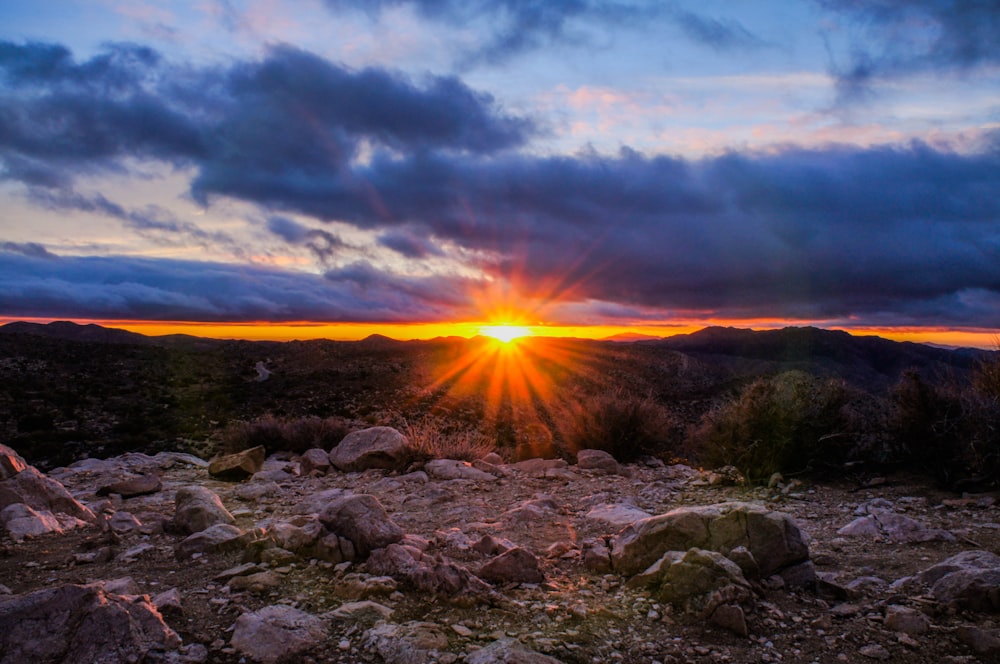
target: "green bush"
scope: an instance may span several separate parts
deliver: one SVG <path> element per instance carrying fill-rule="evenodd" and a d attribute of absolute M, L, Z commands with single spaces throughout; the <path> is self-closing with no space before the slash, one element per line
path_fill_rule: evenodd
<path fill-rule="evenodd" d="M 570 451 L 574 453 L 582 449 L 598 449 L 609 453 L 621 462 L 631 462 L 644 455 L 668 457 L 675 453 L 677 446 L 673 434 L 675 422 L 669 410 L 649 396 L 643 397 L 618 389 L 605 394 L 588 397 L 570 406 L 568 416 L 561 424 L 559 432 Z"/>
<path fill-rule="evenodd" d="M 238 420 L 229 423 L 220 436 L 219 449 L 221 453 L 232 453 L 258 446 L 264 446 L 268 453 L 283 450 L 300 453 L 312 448 L 322 448 L 328 450 L 339 443 L 351 430 L 346 420 L 338 417 L 319 418 L 314 416 L 288 419 L 266 415 L 251 421 Z"/>
<path fill-rule="evenodd" d="M 702 462 L 709 467 L 734 466 L 752 483 L 767 481 L 773 473 L 793 474 L 819 471 L 830 466 L 838 466 L 858 455 L 860 447 L 871 444 L 859 409 L 865 398 L 840 381 L 819 379 L 800 371 L 790 371 L 771 378 L 760 378 L 747 385 L 736 398 L 718 406 L 707 413 L 692 434 L 692 447 L 697 451 Z"/>

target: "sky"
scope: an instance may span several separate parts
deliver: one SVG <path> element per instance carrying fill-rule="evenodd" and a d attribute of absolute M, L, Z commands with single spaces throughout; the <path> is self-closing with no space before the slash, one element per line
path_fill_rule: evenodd
<path fill-rule="evenodd" d="M 144 331 L 264 338 L 358 338 L 377 331 L 401 338 L 473 333 L 483 323 L 517 323 L 545 334 L 595 336 L 631 331 L 662 336 L 711 324 L 757 327 L 815 325 L 925 341 L 994 346 L 1000 333 L 1000 1 L 996 0 L 662 0 L 188 0 L 7 0 L 0 4 L 0 319 L 101 321 Z"/>

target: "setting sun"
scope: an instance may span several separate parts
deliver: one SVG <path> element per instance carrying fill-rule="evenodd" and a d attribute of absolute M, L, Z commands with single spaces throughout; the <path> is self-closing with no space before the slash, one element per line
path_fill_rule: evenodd
<path fill-rule="evenodd" d="M 505 343 L 509 343 L 515 339 L 531 335 L 532 333 L 530 329 L 524 326 L 501 324 L 499 325 L 492 325 L 480 327 L 479 332 L 481 335 L 490 337 Z"/>

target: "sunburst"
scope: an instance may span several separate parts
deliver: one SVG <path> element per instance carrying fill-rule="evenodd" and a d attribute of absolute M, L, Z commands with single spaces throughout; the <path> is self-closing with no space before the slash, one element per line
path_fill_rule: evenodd
<path fill-rule="evenodd" d="M 509 343 L 517 339 L 533 335 L 532 331 L 526 326 L 503 323 L 483 326 L 479 328 L 479 334 L 485 336 L 490 337 L 504 343 Z"/>

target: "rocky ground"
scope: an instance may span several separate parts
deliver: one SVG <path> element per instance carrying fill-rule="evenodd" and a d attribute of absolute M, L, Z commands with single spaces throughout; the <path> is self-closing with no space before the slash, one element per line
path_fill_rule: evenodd
<path fill-rule="evenodd" d="M 347 662 L 811 662 L 866 661 L 947 662 L 1000 661 L 1000 557 L 1000 508 L 994 495 L 959 496 L 934 490 L 920 477 L 869 478 L 867 482 L 816 484 L 774 478 L 771 487 L 750 488 L 732 484 L 733 476 L 656 463 L 620 466 L 603 454 L 581 454 L 576 465 L 538 459 L 511 465 L 493 457 L 473 464 L 406 459 L 391 431 L 380 429 L 357 433 L 332 451 L 263 458 L 263 450 L 215 465 L 176 452 L 81 461 L 43 476 L 0 445 L 0 661 Z"/>

